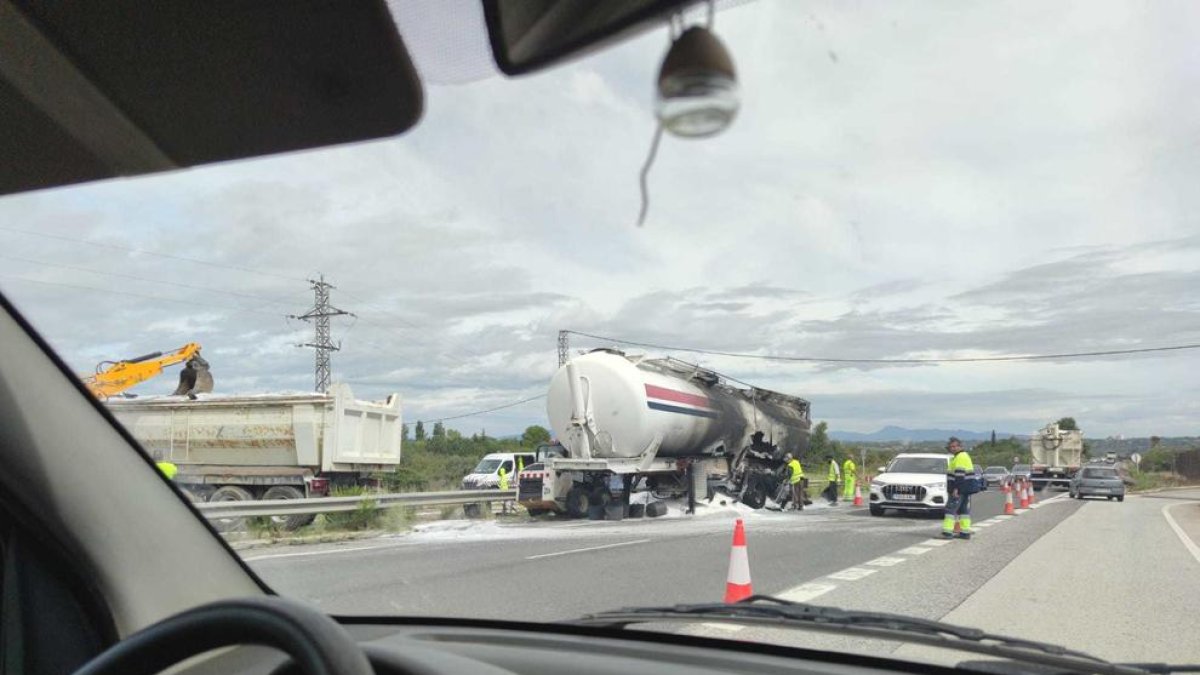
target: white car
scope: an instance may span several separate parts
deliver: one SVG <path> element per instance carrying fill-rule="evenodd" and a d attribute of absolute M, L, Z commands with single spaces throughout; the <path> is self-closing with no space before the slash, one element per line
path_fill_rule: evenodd
<path fill-rule="evenodd" d="M 897 455 L 883 472 L 870 482 L 869 509 L 872 516 L 882 516 L 887 509 L 942 512 L 947 502 L 947 469 L 950 455 L 942 453 L 913 453 Z"/>

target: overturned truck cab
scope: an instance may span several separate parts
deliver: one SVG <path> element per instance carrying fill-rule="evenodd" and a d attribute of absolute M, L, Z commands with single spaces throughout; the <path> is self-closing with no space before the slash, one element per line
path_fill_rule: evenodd
<path fill-rule="evenodd" d="M 750 386 L 738 386 L 714 371 L 672 358 L 654 359 L 601 348 L 570 360 L 556 371 L 549 388 L 547 410 L 550 424 L 562 447 L 563 455 L 546 458 L 541 477 L 542 504 L 554 503 L 556 509 L 573 517 L 619 519 L 627 516 L 660 515 L 666 511 L 661 501 L 631 502 L 631 494 L 648 495 L 657 500 L 687 497 L 690 505 L 719 491 L 758 509 L 777 494 L 785 454 L 804 455 L 811 425 L 808 400 Z M 756 430 L 763 433 L 758 443 L 750 441 Z"/>

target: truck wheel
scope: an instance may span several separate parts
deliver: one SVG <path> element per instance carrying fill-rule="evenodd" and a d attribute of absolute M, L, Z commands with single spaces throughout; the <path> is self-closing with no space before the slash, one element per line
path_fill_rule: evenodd
<path fill-rule="evenodd" d="M 604 509 L 605 520 L 612 521 L 623 521 L 625 509 L 624 504 L 619 501 L 614 500 L 609 502 Z"/>
<path fill-rule="evenodd" d="M 1122 495 L 1117 497 L 1117 501 L 1119 502 L 1123 502 L 1125 497 Z"/>
<path fill-rule="evenodd" d="M 638 503 L 629 505 L 629 517 L 634 519 L 643 517 L 645 513 L 645 504 Z"/>
<path fill-rule="evenodd" d="M 566 499 L 566 508 L 568 516 L 572 518 L 582 518 L 587 517 L 590 501 L 588 493 L 584 488 L 577 486 L 573 486 L 568 492 Z"/>
<path fill-rule="evenodd" d="M 315 518 L 315 513 L 289 516 L 274 516 L 270 518 L 273 523 L 288 531 L 293 531 L 312 523 Z M 263 494 L 262 499 L 266 500 L 279 499 L 303 499 L 305 495 L 299 488 L 288 485 L 278 485 L 270 488 Z"/>
<path fill-rule="evenodd" d="M 742 503 L 753 509 L 761 509 L 766 503 L 767 493 L 764 487 L 760 483 L 756 482 L 747 489 L 742 498 Z"/>
<path fill-rule="evenodd" d="M 869 512 L 871 516 L 883 516 L 886 510 L 881 506 L 872 504 L 869 507 Z"/>
<path fill-rule="evenodd" d="M 646 505 L 644 509 L 645 515 L 650 518 L 655 518 L 665 516 L 668 511 L 666 504 L 662 502 L 653 502 Z"/>
<path fill-rule="evenodd" d="M 208 502 L 249 501 L 253 500 L 252 494 L 243 488 L 235 485 L 228 485 L 219 487 L 211 496 Z M 225 533 L 244 529 L 245 523 L 245 518 L 221 518 L 210 521 L 219 532 Z"/>

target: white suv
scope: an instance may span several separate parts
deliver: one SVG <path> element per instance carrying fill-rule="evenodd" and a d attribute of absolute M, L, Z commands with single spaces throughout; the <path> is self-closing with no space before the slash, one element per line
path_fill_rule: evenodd
<path fill-rule="evenodd" d="M 941 453 L 913 453 L 897 455 L 888 466 L 885 472 L 874 478 L 870 483 L 869 509 L 872 516 L 882 516 L 888 508 L 902 510 L 943 511 L 947 500 L 947 471 L 950 455 Z"/>

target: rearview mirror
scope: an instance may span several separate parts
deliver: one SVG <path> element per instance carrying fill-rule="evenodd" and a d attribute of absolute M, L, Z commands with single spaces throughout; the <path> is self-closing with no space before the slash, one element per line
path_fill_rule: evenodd
<path fill-rule="evenodd" d="M 509 76 L 533 72 L 647 29 L 660 22 L 666 23 L 667 16 L 698 0 L 629 0 L 602 2 L 591 0 L 483 0 L 484 12 L 494 59 L 500 70 Z"/>

